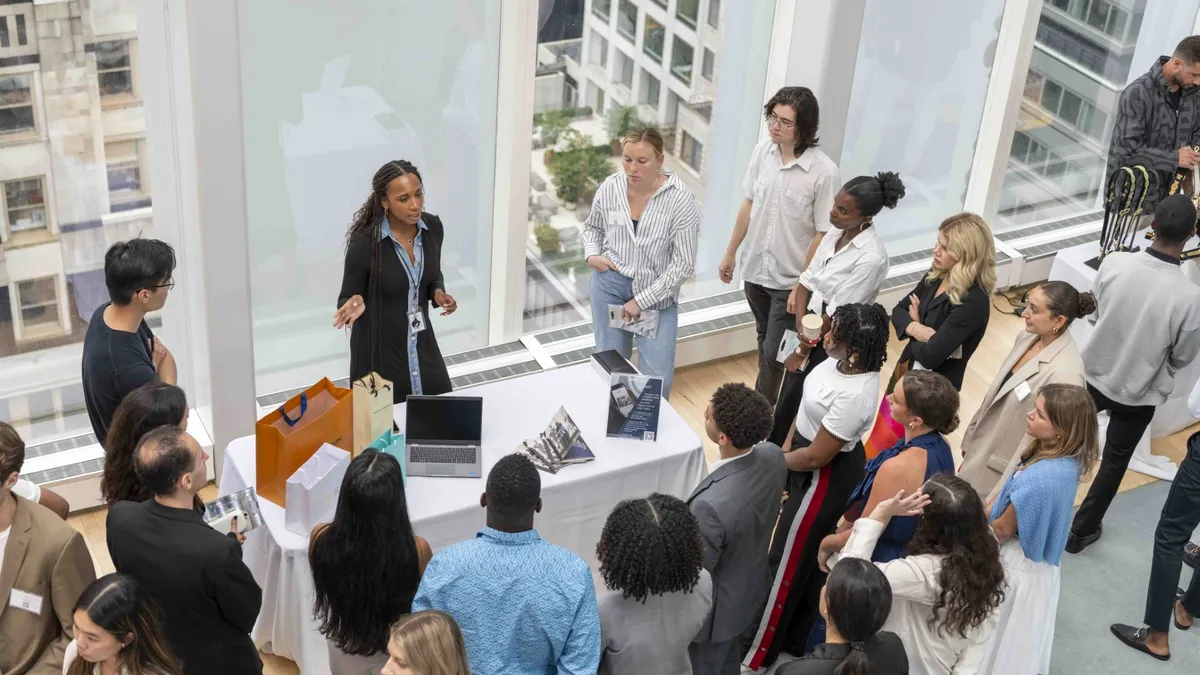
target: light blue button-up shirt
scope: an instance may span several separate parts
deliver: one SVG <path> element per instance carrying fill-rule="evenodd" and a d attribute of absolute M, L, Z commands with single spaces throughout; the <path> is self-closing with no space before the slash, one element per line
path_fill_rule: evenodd
<path fill-rule="evenodd" d="M 594 675 L 598 669 L 602 646 L 598 607 L 590 569 L 584 561 L 566 549 L 541 540 L 536 530 L 508 534 L 485 526 L 474 540 L 463 541 L 440 551 L 429 561 L 412 606 L 412 612 L 435 608 L 451 615 L 462 629 L 472 675 L 529 674 Z"/>
<path fill-rule="evenodd" d="M 391 241 L 409 279 L 408 289 L 408 314 L 422 310 L 422 304 L 419 299 L 420 291 L 420 284 L 424 269 L 424 256 L 421 233 L 429 229 L 422 219 L 418 221 L 418 231 L 413 243 L 415 262 L 410 259 L 406 250 L 392 235 L 386 216 L 381 223 L 381 238 Z M 417 345 L 418 334 L 409 325 L 407 337 L 407 350 L 411 391 L 412 395 L 422 395 L 422 390 Z"/>

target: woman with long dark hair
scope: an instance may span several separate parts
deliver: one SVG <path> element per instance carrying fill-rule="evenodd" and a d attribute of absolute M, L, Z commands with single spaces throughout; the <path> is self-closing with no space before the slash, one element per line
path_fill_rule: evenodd
<path fill-rule="evenodd" d="M 408 515 L 403 477 L 400 465 L 394 457 L 369 448 L 355 457 L 343 478 L 333 522 L 316 526 L 311 534 L 309 552 L 315 592 L 314 613 L 329 644 L 331 672 L 335 675 L 377 675 L 386 661 L 390 625 L 409 612 L 422 574 L 433 553 L 424 539 L 414 535 Z"/>
<path fill-rule="evenodd" d="M 152 599 L 146 595 L 132 577 L 114 573 L 95 580 L 83 591 L 73 610 L 73 639 L 66 648 L 62 671 L 64 675 L 97 675 L 114 673 L 118 675 L 182 675 L 181 667 L 167 645 L 160 628 L 162 619 Z"/>
<path fill-rule="evenodd" d="M 821 593 L 820 610 L 826 621 L 825 642 L 816 646 L 812 653 L 802 659 L 786 664 L 778 670 L 778 675 L 909 675 L 908 660 L 903 643 L 895 634 L 882 630 L 891 610 L 893 597 L 890 583 L 881 570 L 864 560 L 847 559 L 832 570 Z"/>
<path fill-rule="evenodd" d="M 852 492 L 864 475 L 865 455 L 860 438 L 869 429 L 878 400 L 881 368 L 886 357 L 888 334 L 886 310 L 878 304 L 843 304 L 833 313 L 832 325 L 822 340 L 830 358 L 813 368 L 804 380 L 804 395 L 793 426 L 782 447 L 788 472 L 786 495 L 768 554 L 774 580 L 745 665 L 753 670 L 773 664 L 780 650 L 800 656 L 817 619 L 820 590 L 826 577 L 817 566 L 821 540 L 834 530 Z"/>
<path fill-rule="evenodd" d="M 1009 673 L 1048 673 L 1061 583 L 1060 564 L 1066 546 L 1077 487 L 1081 480 L 1086 480 L 1100 458 L 1096 406 L 1089 392 L 1082 386 L 1052 383 L 1042 387 L 1026 420 L 1026 437 L 1017 467 L 1009 471 L 989 509 L 992 527 L 1001 543 L 1001 557 L 1006 573 L 1007 596 L 998 613 L 998 627 L 979 673 L 1001 675 Z"/>
<path fill-rule="evenodd" d="M 141 438 L 157 427 L 173 425 L 186 430 L 189 411 L 185 393 L 177 386 L 154 379 L 130 392 L 117 407 L 110 425 L 105 445 L 106 450 L 101 485 L 101 490 L 105 505 L 110 507 L 118 501 L 143 502 L 154 497 L 134 471 L 134 453 Z"/>
<path fill-rule="evenodd" d="M 350 381 L 358 380 L 373 371 L 393 382 L 394 402 L 403 402 L 409 394 L 435 395 L 451 391 L 450 378 L 429 320 L 429 307 L 440 307 L 442 316 L 454 313 L 458 304 L 446 291 L 441 265 L 444 230 L 440 218 L 424 211 L 425 190 L 420 173 L 409 161 L 395 160 L 383 165 L 372 178 L 371 194 L 356 213 L 348 232 L 343 280 L 334 320 L 335 328 L 351 327 Z"/>
<path fill-rule="evenodd" d="M 599 672 L 603 674 L 654 672 L 660 675 L 691 675 L 693 670 L 688 651 L 689 645 L 705 623 L 712 605 L 713 591 L 711 575 L 703 566 L 705 550 L 698 521 L 685 502 L 673 496 L 654 493 L 645 498 L 621 501 L 608 516 L 596 550 L 606 591 L 599 592 L 599 611 L 604 642 Z"/>
<path fill-rule="evenodd" d="M 938 473 L 925 483 L 920 492 L 905 498 L 903 492 L 876 505 L 871 513 L 855 522 L 852 535 L 840 555 L 843 560 L 853 558 L 870 559 L 878 539 L 892 517 L 922 514 L 903 558 L 876 564 L 889 579 L 893 595 L 892 610 L 883 628 L 900 636 L 908 655 L 910 672 L 916 675 L 953 675 L 976 672 L 996 627 L 995 614 L 1004 597 L 1005 570 L 1001 562 L 999 547 L 981 499 L 968 483 L 948 473 Z"/>

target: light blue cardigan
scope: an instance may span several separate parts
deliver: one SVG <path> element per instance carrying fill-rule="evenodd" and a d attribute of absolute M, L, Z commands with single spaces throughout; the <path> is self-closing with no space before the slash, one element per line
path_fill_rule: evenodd
<path fill-rule="evenodd" d="M 999 518 L 1012 503 L 1016 512 L 1018 527 L 1017 533 L 1025 556 L 1035 562 L 1047 562 L 1058 567 L 1067 542 L 1080 469 L 1078 461 L 1073 458 L 1044 459 L 1020 469 L 1009 478 L 996 500 L 990 515 L 991 521 Z"/>

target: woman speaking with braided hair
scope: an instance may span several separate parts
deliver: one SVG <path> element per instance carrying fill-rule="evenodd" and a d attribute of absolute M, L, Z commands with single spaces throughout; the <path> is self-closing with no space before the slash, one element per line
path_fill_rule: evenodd
<path fill-rule="evenodd" d="M 455 299 L 446 292 L 441 267 L 441 255 L 444 233 L 442 222 L 437 216 L 424 212 L 425 192 L 418 168 L 403 159 L 383 164 L 372 179 L 370 196 L 356 213 L 348 232 L 344 272 L 334 324 L 336 328 L 352 327 L 350 380 L 358 380 L 374 370 L 393 383 L 394 402 L 404 402 L 407 395 L 435 395 L 452 391 L 449 375 L 429 320 L 429 307 L 439 307 L 444 317 L 457 309 Z"/>

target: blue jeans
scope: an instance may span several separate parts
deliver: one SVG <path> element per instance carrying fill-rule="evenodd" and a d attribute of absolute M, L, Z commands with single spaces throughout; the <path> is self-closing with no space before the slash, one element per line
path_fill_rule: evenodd
<path fill-rule="evenodd" d="M 633 342 L 636 337 L 639 358 L 638 369 L 642 374 L 663 378 L 662 397 L 668 398 L 673 380 L 678 322 L 678 304 L 674 303 L 659 311 L 659 321 L 655 338 L 651 339 L 608 326 L 608 305 L 623 305 L 633 298 L 632 280 L 613 269 L 601 272 L 593 271 L 590 288 L 594 338 L 596 351 L 615 350 L 628 360 L 632 358 Z"/>

